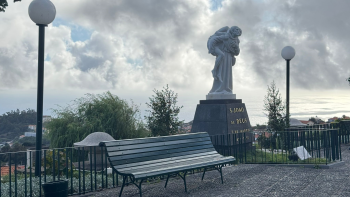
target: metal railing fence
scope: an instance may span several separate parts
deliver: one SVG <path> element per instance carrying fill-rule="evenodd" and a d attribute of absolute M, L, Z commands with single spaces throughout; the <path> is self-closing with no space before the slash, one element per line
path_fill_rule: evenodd
<path fill-rule="evenodd" d="M 336 160 L 342 160 L 341 155 L 341 141 L 349 136 L 340 135 L 340 129 L 316 129 L 296 128 L 285 131 L 275 132 L 264 132 L 258 133 L 250 132 L 234 134 L 210 136 L 216 150 L 221 154 L 227 156 L 235 156 L 237 163 L 260 163 L 291 164 L 298 164 L 302 163 L 307 164 L 327 164 Z M 297 150 L 303 150 L 301 156 L 297 154 Z M 249 140 L 250 136 L 254 136 L 254 140 Z"/>
<path fill-rule="evenodd" d="M 101 147 L 68 147 L 66 148 L 44 149 L 40 151 L 30 150 L 19 152 L 14 152 L 0 153 L 0 197 L 12 197 L 43 196 L 41 185 L 43 183 L 64 179 L 68 180 L 69 192 L 69 196 L 78 195 L 100 190 L 106 188 L 111 188 L 119 186 L 122 181 L 122 177 L 117 175 L 109 166 L 109 162 L 105 156 L 105 150 Z M 341 144 L 348 144 L 350 141 L 350 121 L 344 121 L 337 123 L 290 128 L 285 131 L 277 132 L 267 132 L 257 133 L 251 132 L 211 136 L 211 139 L 216 149 L 220 154 L 229 155 L 236 157 L 237 163 L 243 164 L 254 163 L 281 163 L 296 164 L 300 163 L 317 164 L 327 164 L 336 160 L 342 160 L 341 153 Z M 301 160 L 293 153 L 293 149 L 301 146 L 305 148 L 311 158 Z M 39 177 L 34 176 L 35 154 L 40 154 L 41 160 L 41 172 Z"/>
<path fill-rule="evenodd" d="M 0 153 L 1 166 L 0 171 L 0 189 L 1 187 L 0 196 L 4 197 L 43 196 L 43 192 L 41 186 L 42 183 L 65 179 L 68 180 L 68 189 L 69 195 L 78 195 L 99 190 L 105 188 L 117 187 L 122 178 L 123 177 L 117 175 L 109 166 L 103 147 L 79 147 L 77 148 L 71 147 L 66 148 L 44 149 L 41 151 L 31 150 L 19 152 Z M 41 154 L 41 171 L 40 176 L 36 177 L 34 176 L 35 166 L 35 154 Z"/>

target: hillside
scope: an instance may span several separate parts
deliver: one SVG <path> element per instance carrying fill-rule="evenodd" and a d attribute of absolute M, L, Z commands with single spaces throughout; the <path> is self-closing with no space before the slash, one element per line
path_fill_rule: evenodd
<path fill-rule="evenodd" d="M 36 111 L 32 109 L 22 110 L 21 112 L 18 108 L 17 110 L 9 112 L 7 112 L 0 116 L 0 143 L 3 142 L 12 140 L 16 137 L 22 135 L 26 132 L 28 131 L 28 125 L 36 125 Z"/>

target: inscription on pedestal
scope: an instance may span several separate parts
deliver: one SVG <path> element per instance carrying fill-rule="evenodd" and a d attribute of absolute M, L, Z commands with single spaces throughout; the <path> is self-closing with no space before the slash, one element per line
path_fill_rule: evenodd
<path fill-rule="evenodd" d="M 251 142 L 252 138 L 250 131 L 250 123 L 247 111 L 246 112 L 245 104 L 241 103 L 237 103 L 235 104 L 228 104 L 226 105 L 227 109 L 227 122 L 228 134 L 241 134 L 245 133 L 245 135 L 239 135 L 243 137 L 242 138 L 241 140 L 247 142 Z M 241 139 L 237 139 L 238 141 Z"/>
<path fill-rule="evenodd" d="M 240 100 L 211 100 L 209 101 L 201 101 L 197 107 L 191 132 L 207 132 L 211 135 L 220 135 L 237 134 L 235 140 L 239 141 L 243 143 L 247 143 L 252 142 L 252 134 L 250 131 L 250 123 L 247 111 L 244 103 Z"/>

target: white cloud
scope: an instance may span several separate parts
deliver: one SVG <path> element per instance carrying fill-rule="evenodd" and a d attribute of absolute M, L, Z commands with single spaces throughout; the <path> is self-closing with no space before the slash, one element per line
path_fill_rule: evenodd
<path fill-rule="evenodd" d="M 244 90 L 248 91 L 265 89 L 266 85 L 275 80 L 282 92 L 285 82 L 285 63 L 280 54 L 280 50 L 287 45 L 292 45 L 296 50 L 296 57 L 292 60 L 291 73 L 291 88 L 318 89 L 348 88 L 344 80 L 350 72 L 348 61 L 349 40 L 347 36 L 349 31 L 347 7 L 350 3 L 344 1 L 336 4 L 325 1 L 289 1 L 267 0 L 263 1 L 243 0 L 228 0 L 220 2 L 222 6 L 213 11 L 211 2 L 183 0 L 179 1 L 146 1 L 142 0 L 106 1 L 97 3 L 92 0 L 57 1 L 52 0 L 56 7 L 58 18 L 92 32 L 91 36 L 83 41 L 72 40 L 72 26 L 61 23 L 57 26 L 50 25 L 46 29 L 45 89 L 53 90 L 64 95 L 70 90 L 77 90 L 77 94 L 68 93 L 67 97 L 82 96 L 83 92 L 102 92 L 108 90 L 123 98 L 132 98 L 143 103 L 150 97 L 154 88 L 159 89 L 168 84 L 183 98 L 181 102 L 186 103 L 186 113 L 193 113 L 183 117 L 194 116 L 194 109 L 199 99 L 204 99 L 211 86 L 211 70 L 216 58 L 207 53 L 206 44 L 208 37 L 221 27 L 237 25 L 244 31 L 240 39 L 241 54 L 237 58 L 237 62 L 233 69 L 234 89 L 248 101 L 250 94 L 243 94 Z M 29 18 L 27 12 L 29 1 L 11 3 L 5 13 L 1 13 L 0 24 L 0 90 L 17 89 L 21 90 L 35 89 L 37 85 L 37 48 L 38 28 Z"/>

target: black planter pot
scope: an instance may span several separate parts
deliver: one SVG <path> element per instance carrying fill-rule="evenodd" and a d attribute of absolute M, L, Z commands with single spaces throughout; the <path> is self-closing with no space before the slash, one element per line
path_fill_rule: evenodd
<path fill-rule="evenodd" d="M 60 181 L 47 182 L 42 184 L 42 187 L 44 192 L 44 196 L 47 197 L 67 197 L 68 195 L 68 180 L 58 180 Z"/>

